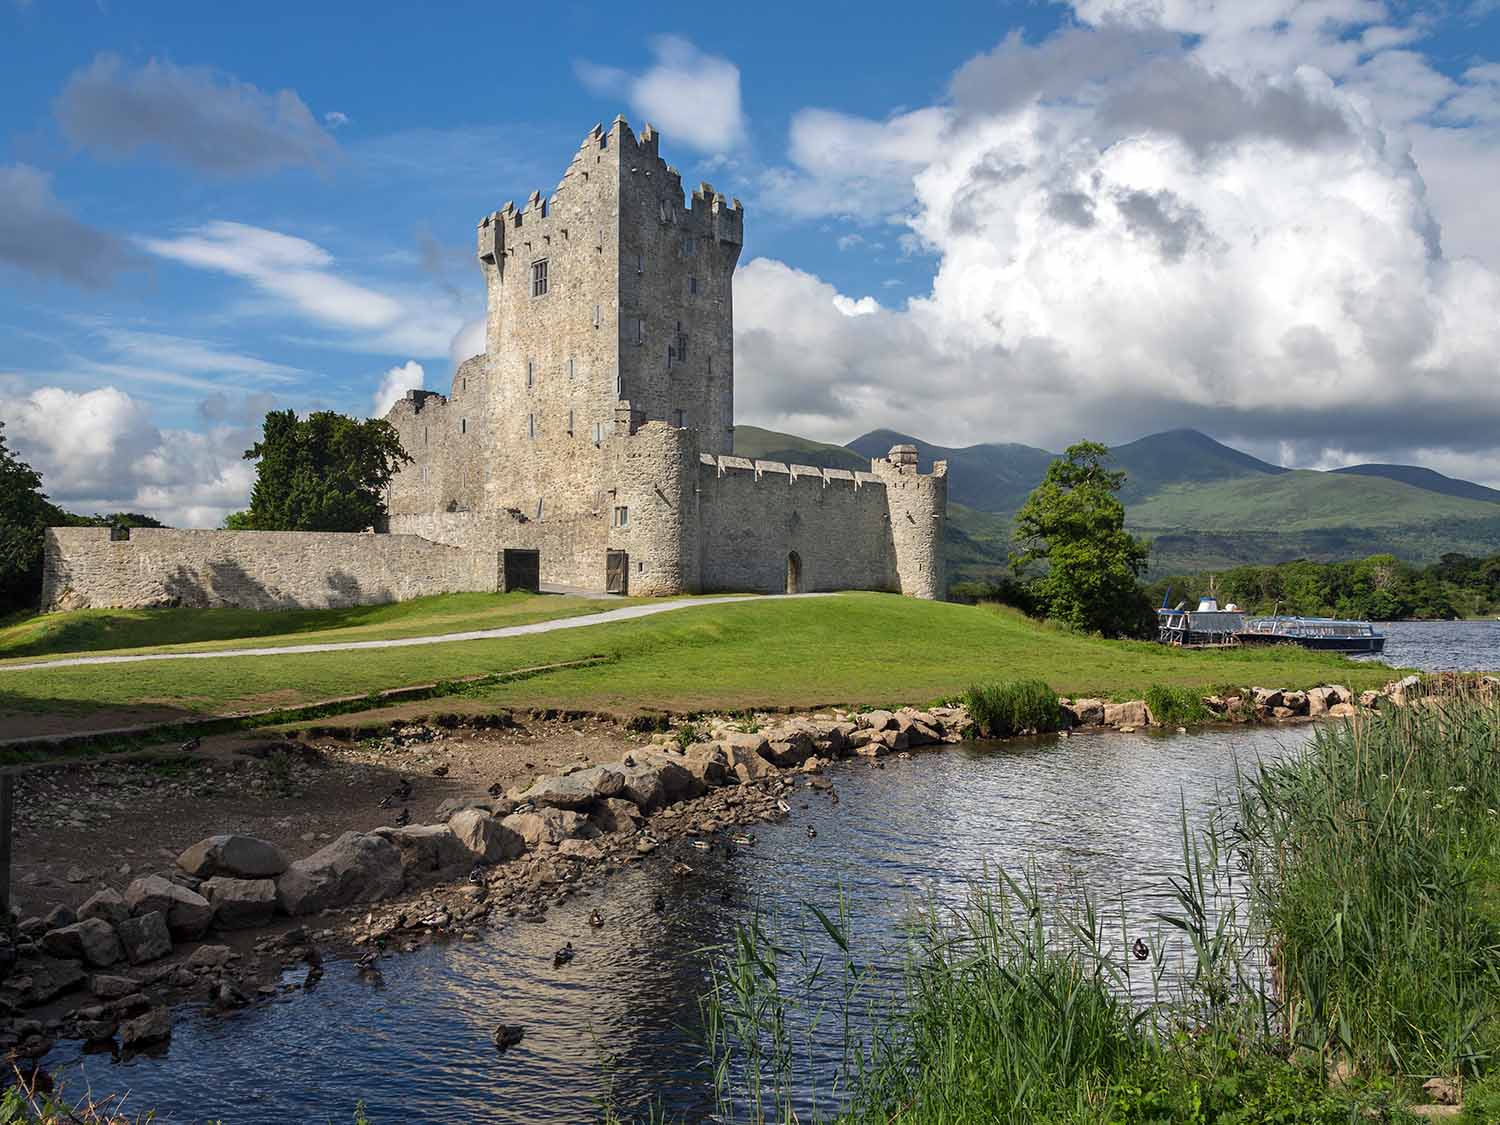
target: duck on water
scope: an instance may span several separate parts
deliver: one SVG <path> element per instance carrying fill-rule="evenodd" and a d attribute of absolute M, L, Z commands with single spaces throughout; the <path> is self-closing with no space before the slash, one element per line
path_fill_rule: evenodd
<path fill-rule="evenodd" d="M 1382 653 L 1386 639 L 1370 622 L 1280 615 L 1248 618 L 1233 602 L 1220 609 L 1215 592 L 1200 599 L 1197 610 L 1187 610 L 1185 601 L 1169 608 L 1170 590 L 1158 611 L 1158 638 L 1161 643 L 1182 647 L 1227 647 L 1254 644 L 1294 644 L 1304 648 L 1351 653 Z"/>

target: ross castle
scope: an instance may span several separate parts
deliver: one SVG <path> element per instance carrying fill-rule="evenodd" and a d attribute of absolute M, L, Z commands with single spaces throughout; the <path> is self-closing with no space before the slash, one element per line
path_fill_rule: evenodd
<path fill-rule="evenodd" d="M 390 530 L 462 546 L 510 552 L 518 566 L 538 565 L 542 582 L 623 593 L 659 595 L 722 589 L 770 592 L 863 588 L 936 598 L 944 595 L 943 538 L 946 509 L 946 465 L 918 474 L 915 450 L 899 446 L 864 473 L 735 458 L 732 279 L 743 241 L 743 208 L 702 183 L 685 202 L 680 174 L 659 157 L 659 137 L 648 124 L 637 137 L 619 117 L 589 132 L 550 199 L 534 192 L 521 209 L 509 203 L 479 223 L 477 252 L 488 293 L 486 351 L 457 368 L 449 397 L 413 390 L 387 414 L 414 460 L 393 482 L 389 495 Z"/>
<path fill-rule="evenodd" d="M 921 475 L 914 447 L 898 446 L 863 473 L 735 457 L 732 279 L 743 241 L 743 208 L 702 184 L 685 202 L 679 173 L 660 159 L 657 135 L 648 124 L 638 136 L 619 118 L 589 132 L 550 199 L 534 192 L 521 209 L 509 203 L 479 223 L 477 251 L 488 298 L 485 352 L 459 365 L 448 395 L 412 390 L 387 415 L 412 459 L 389 486 L 389 525 L 377 534 L 194 531 L 56 528 L 47 530 L 43 598 L 45 608 L 171 605 L 229 605 L 268 608 L 352 605 L 456 591 L 558 586 L 645 596 L 716 590 L 771 592 L 869 589 L 940 599 L 944 594 L 945 463 Z"/>

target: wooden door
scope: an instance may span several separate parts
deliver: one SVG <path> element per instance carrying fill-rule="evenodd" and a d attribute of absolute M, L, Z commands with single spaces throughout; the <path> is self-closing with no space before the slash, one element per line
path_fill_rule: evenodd
<path fill-rule="evenodd" d="M 619 551 L 608 551 L 606 558 L 607 579 L 606 592 L 625 596 L 628 592 L 629 561 L 627 552 Z"/>

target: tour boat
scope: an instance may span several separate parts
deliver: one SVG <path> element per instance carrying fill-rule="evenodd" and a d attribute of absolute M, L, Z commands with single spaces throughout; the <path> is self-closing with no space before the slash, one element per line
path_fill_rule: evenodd
<path fill-rule="evenodd" d="M 1272 616 L 1248 619 L 1240 635 L 1241 644 L 1292 643 L 1304 648 L 1362 654 L 1377 654 L 1383 652 L 1386 638 L 1370 622 L 1338 619 L 1288 616 Z"/>

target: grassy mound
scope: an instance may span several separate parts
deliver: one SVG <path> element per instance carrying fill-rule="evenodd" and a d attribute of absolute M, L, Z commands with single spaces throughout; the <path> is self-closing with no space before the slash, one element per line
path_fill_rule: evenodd
<path fill-rule="evenodd" d="M 603 656 L 604 663 L 480 689 L 468 703 L 474 709 L 505 705 L 549 705 L 632 712 L 648 707 L 683 712 L 768 706 L 874 705 L 927 701 L 960 694 L 971 684 L 1026 675 L 1061 693 L 1137 699 L 1153 683 L 1195 687 L 1232 682 L 1296 687 L 1337 680 L 1357 688 L 1381 684 L 1391 675 L 1387 669 L 1293 648 L 1185 651 L 1146 642 L 1112 642 L 1045 627 L 1012 612 L 873 594 L 693 606 L 648 618 L 511 638 L 344 652 L 163 661 L 0 672 L 0 726 L 22 733 L 5 712 L 116 711 L 148 707 L 186 716 L 303 703 L 416 684 Z"/>

